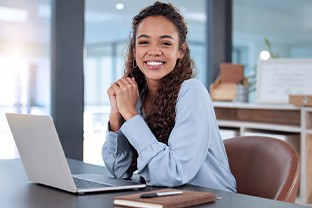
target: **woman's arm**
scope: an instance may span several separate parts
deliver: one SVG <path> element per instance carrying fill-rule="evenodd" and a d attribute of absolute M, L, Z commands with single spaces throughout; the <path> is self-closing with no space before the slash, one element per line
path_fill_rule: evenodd
<path fill-rule="evenodd" d="M 106 167 L 113 176 L 119 179 L 123 178 L 121 179 L 131 178 L 133 173 L 129 168 L 131 164 L 132 158 L 132 153 L 129 146 L 128 141 L 122 133 L 121 131 L 113 132 L 111 132 L 107 131 L 106 136 L 106 140 L 102 148 L 102 156 Z"/>
<path fill-rule="evenodd" d="M 128 141 L 119 129 L 124 121 L 127 120 L 137 114 L 136 109 L 136 103 L 138 99 L 138 88 L 134 78 L 129 78 L 123 77 L 111 85 L 107 91 L 110 102 L 111 107 L 111 111 L 109 117 L 109 122 L 106 140 L 102 148 L 102 156 L 106 166 L 112 175 L 113 175 L 117 178 L 130 178 L 134 171 L 129 169 L 132 159 L 132 152 L 129 146 Z"/>

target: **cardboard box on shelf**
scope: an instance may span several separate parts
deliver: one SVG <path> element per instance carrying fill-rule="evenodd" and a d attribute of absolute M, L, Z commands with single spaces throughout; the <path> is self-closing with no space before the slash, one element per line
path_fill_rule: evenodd
<path fill-rule="evenodd" d="M 312 95 L 289 95 L 289 103 L 294 105 L 303 106 L 312 106 Z"/>
<path fill-rule="evenodd" d="M 210 95 L 212 99 L 212 100 L 219 101 L 234 101 L 236 98 L 236 92 L 237 84 L 235 83 L 224 83 L 218 82 L 220 83 L 214 83 L 210 85 Z"/>
<path fill-rule="evenodd" d="M 231 83 L 235 83 L 237 84 L 242 82 L 244 78 L 243 70 L 244 66 L 241 64 L 221 63 L 223 64 L 220 64 L 220 72 L 221 82 Z"/>
<path fill-rule="evenodd" d="M 220 63 L 220 74 L 214 82 L 210 86 L 210 93 L 212 100 L 219 101 L 233 101 L 237 100 L 237 86 L 239 84 L 248 84 L 248 80 L 247 83 L 245 78 L 244 80 L 243 71 L 243 65 L 241 64 L 222 63 L 221 65 Z M 239 98 L 238 100 L 243 100 L 240 98 L 242 94 L 239 94 Z"/>

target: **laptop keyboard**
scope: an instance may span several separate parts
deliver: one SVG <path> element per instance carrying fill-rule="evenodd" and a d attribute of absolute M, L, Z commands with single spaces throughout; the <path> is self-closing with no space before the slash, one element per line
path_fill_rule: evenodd
<path fill-rule="evenodd" d="M 74 182 L 77 188 L 96 188 L 107 187 L 111 187 L 114 185 L 108 184 L 107 184 L 91 181 L 88 180 L 75 177 L 73 177 Z"/>

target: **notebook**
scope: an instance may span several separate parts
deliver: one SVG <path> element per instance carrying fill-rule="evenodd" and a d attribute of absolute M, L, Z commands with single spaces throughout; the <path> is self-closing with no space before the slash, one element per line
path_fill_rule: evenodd
<path fill-rule="evenodd" d="M 26 173 L 30 181 L 60 189 L 74 193 L 81 193 L 105 191 L 143 188 L 147 185 L 128 180 L 119 180 L 108 176 L 96 174 L 81 174 L 77 175 L 71 174 L 71 172 L 68 164 L 55 127 L 52 118 L 47 115 L 33 115 L 27 114 L 5 113 L 20 155 Z"/>
<path fill-rule="evenodd" d="M 210 192 L 205 192 L 186 190 L 167 188 L 168 189 L 163 189 L 155 191 L 139 193 L 135 194 L 123 195 L 114 197 L 114 201 L 113 204 L 118 206 L 127 207 L 139 207 L 144 208 L 142 207 L 155 208 L 173 208 L 192 207 L 198 205 L 214 202 L 222 197 L 217 197 L 214 193 Z M 179 192 L 179 194 L 173 194 L 171 195 L 167 193 L 176 193 Z M 162 194 L 164 196 L 158 196 Z M 146 195 L 144 197 L 141 195 Z M 147 195 L 150 197 L 146 197 Z M 154 196 L 157 195 L 157 197 Z"/>

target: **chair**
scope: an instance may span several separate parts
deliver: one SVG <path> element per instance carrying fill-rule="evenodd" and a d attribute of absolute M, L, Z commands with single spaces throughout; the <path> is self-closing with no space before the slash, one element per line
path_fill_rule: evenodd
<path fill-rule="evenodd" d="M 284 141 L 270 137 L 256 136 L 240 136 L 225 140 L 224 141 L 225 146 L 229 161 L 230 166 L 232 173 L 236 179 L 237 187 L 237 192 L 239 193 L 261 197 L 288 202 L 295 202 L 299 184 L 299 177 L 300 157 L 296 150 L 291 145 Z"/>

